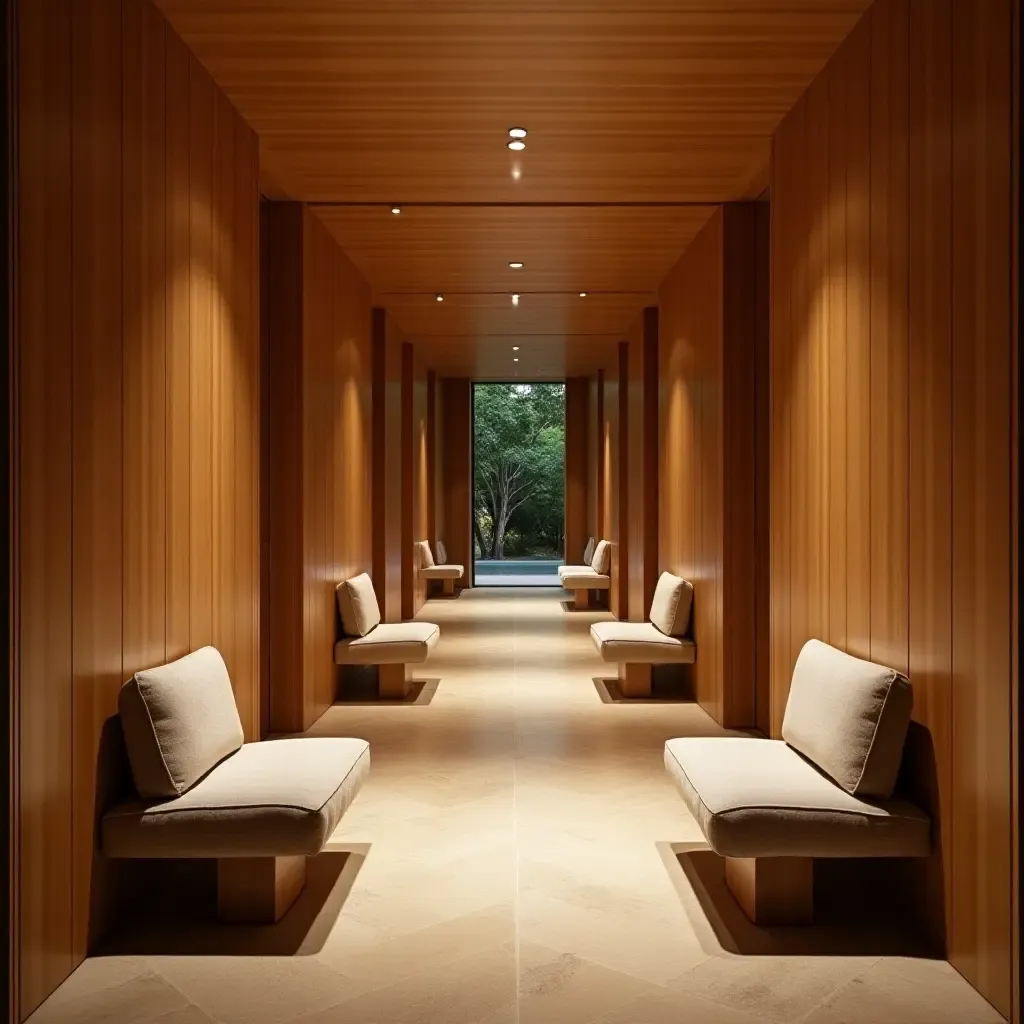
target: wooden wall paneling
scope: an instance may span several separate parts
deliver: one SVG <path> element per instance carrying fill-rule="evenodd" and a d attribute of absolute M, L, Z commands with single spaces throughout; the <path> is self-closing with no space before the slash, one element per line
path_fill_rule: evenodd
<path fill-rule="evenodd" d="M 951 246 L 952 510 L 952 767 L 953 789 L 951 963 L 1008 1018 L 1013 1010 L 1013 909 L 1006 898 L 1012 876 L 1011 610 L 1012 606 L 1012 423 L 1011 228 L 1012 200 L 1011 3 L 979 4 L 952 0 L 951 37 L 954 41 L 951 75 Z"/>
<path fill-rule="evenodd" d="M 173 31 L 165 31 L 165 108 L 166 268 L 167 272 L 165 309 L 166 375 L 166 517 L 167 527 L 165 572 L 167 589 L 165 645 L 167 658 L 177 658 L 190 651 L 191 498 L 190 419 L 191 366 L 190 323 L 190 232 L 191 210 L 190 173 L 190 52 Z"/>
<path fill-rule="evenodd" d="M 20 680 L 31 679 L 34 685 L 18 687 L 18 870 L 16 892 L 20 933 L 18 950 L 20 1019 L 26 1018 L 75 966 L 72 938 L 72 795 L 73 791 L 72 638 L 72 322 L 70 302 L 54 302 L 54 295 L 70 296 L 72 284 L 71 237 L 72 161 L 70 120 L 72 103 L 70 0 L 44 0 L 23 6 L 17 19 L 18 116 L 17 358 L 18 416 L 18 549 L 17 668 Z M 46 472 L 24 472 L 45 465 Z"/>
<path fill-rule="evenodd" d="M 586 535 L 600 540 L 601 524 L 601 503 L 603 462 L 601 458 L 601 426 L 603 415 L 601 405 L 603 397 L 603 371 L 599 371 L 587 377 L 587 432 Z"/>
<path fill-rule="evenodd" d="M 635 621 L 646 621 L 657 578 L 658 518 L 658 498 L 656 484 L 658 465 L 658 307 L 648 307 L 643 310 L 629 335 L 629 377 L 627 395 L 629 410 L 627 439 L 629 488 L 632 499 L 629 518 L 628 599 L 628 617 Z"/>
<path fill-rule="evenodd" d="M 587 377 L 571 377 L 566 380 L 565 397 L 565 545 L 564 556 L 568 564 L 580 564 L 587 541 L 587 482 L 588 466 L 589 382 Z"/>
<path fill-rule="evenodd" d="M 465 566 L 463 585 L 467 587 L 471 583 L 474 546 L 472 532 L 472 382 L 466 378 L 441 378 L 443 420 L 442 425 L 444 516 L 440 537 L 444 541 L 450 562 Z"/>
<path fill-rule="evenodd" d="M 908 311 L 909 438 L 908 459 L 910 539 L 908 548 L 909 592 L 909 668 L 915 696 L 914 719 L 923 726 L 921 749 L 912 748 L 908 786 L 934 816 L 938 845 L 917 903 L 925 908 L 926 921 L 936 941 L 946 946 L 952 938 L 952 863 L 950 846 L 954 821 L 952 765 L 951 644 L 951 421 L 952 405 L 950 296 L 951 274 L 951 95 L 950 91 L 951 7 L 948 0 L 927 4 L 910 2 L 908 99 L 909 105 Z M 933 912 L 941 892 L 944 916 Z"/>
<path fill-rule="evenodd" d="M 72 805 L 74 865 L 73 884 L 73 952 L 76 962 L 85 956 L 93 930 L 102 926 L 106 879 L 94 878 L 96 839 L 100 740 L 106 720 L 116 713 L 117 694 L 123 681 L 122 584 L 123 551 L 122 380 L 122 41 L 121 4 L 101 0 L 90 0 L 74 6 L 72 21 L 72 242 L 73 390 L 73 647 L 74 783 Z M 91 897 L 99 897 L 94 921 Z"/>
<path fill-rule="evenodd" d="M 429 542 L 436 558 L 437 504 L 436 495 L 436 469 L 437 465 L 436 450 L 437 398 L 437 378 L 435 372 L 429 369 L 426 373 L 426 411 L 425 450 L 426 530 L 425 537 Z"/>
<path fill-rule="evenodd" d="M 623 621 L 629 618 L 629 522 L 630 506 L 628 458 L 628 433 L 629 411 L 628 403 L 629 351 L 627 342 L 621 342 L 618 347 L 617 374 L 611 390 L 611 396 L 617 407 L 611 422 L 611 457 L 608 464 L 609 486 L 614 493 L 608 520 L 610 524 L 609 537 L 612 550 L 611 557 L 609 605 L 612 614 Z"/>
<path fill-rule="evenodd" d="M 602 460 L 603 464 L 602 511 L 602 534 L 612 547 L 612 573 L 614 574 L 617 563 L 616 551 L 619 541 L 620 508 L 619 468 L 620 412 L 620 364 L 617 358 L 615 364 L 604 373 L 603 382 Z M 609 607 L 616 616 L 619 603 L 614 578 L 609 593 Z"/>
<path fill-rule="evenodd" d="M 428 459 L 430 425 L 428 405 L 428 373 L 416 356 L 413 348 L 413 449 L 414 467 L 413 540 L 428 540 L 430 522 L 429 503 L 431 468 Z M 413 614 L 417 614 L 427 600 L 427 581 L 419 576 L 419 560 L 415 559 L 413 565 Z"/>

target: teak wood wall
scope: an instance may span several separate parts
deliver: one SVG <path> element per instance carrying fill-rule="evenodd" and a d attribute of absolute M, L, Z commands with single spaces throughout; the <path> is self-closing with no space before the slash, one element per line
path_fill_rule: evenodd
<path fill-rule="evenodd" d="M 258 739 L 259 587 L 258 508 L 259 483 L 258 176 L 256 137 L 147 0 L 34 0 L 18 4 L 18 236 L 16 368 L 19 394 L 16 499 L 18 534 L 17 677 L 19 717 L 18 861 L 19 1016 L 24 1019 L 78 964 L 116 906 L 119 892 L 95 845 L 95 815 L 108 797 L 99 753 L 123 680 L 135 672 L 213 642 L 226 658 L 247 738 Z"/>
<path fill-rule="evenodd" d="M 264 370 L 269 379 L 265 437 L 269 454 L 264 501 L 267 510 L 266 569 L 269 656 L 267 660 L 271 729 L 283 732 L 304 731 L 335 701 L 336 679 L 333 653 L 337 624 L 335 588 L 339 581 L 372 569 L 371 514 L 372 493 L 370 415 L 371 383 L 370 347 L 371 309 L 369 288 L 324 226 L 309 209 L 298 203 L 264 203 L 264 257 L 268 264 L 261 306 L 268 321 Z"/>
<path fill-rule="evenodd" d="M 567 564 L 580 564 L 587 541 L 587 496 L 589 465 L 588 435 L 589 431 L 589 379 L 585 377 L 571 377 L 566 380 L 565 397 L 565 513 L 564 553 Z"/>
<path fill-rule="evenodd" d="M 588 434 L 587 445 L 588 449 L 587 502 L 587 533 L 598 541 L 603 537 L 604 487 L 605 460 L 603 456 L 604 386 L 604 370 L 600 369 L 588 378 Z"/>
<path fill-rule="evenodd" d="M 628 442 L 628 344 L 624 341 L 618 345 L 610 366 L 599 375 L 601 395 L 601 468 L 598 475 L 601 494 L 600 538 L 608 541 L 611 547 L 609 609 L 619 619 L 628 619 L 628 547 L 629 481 L 625 447 Z"/>
<path fill-rule="evenodd" d="M 382 617 L 385 622 L 402 621 L 402 492 L 402 345 L 397 327 L 384 309 L 374 308 L 373 313 L 372 345 L 373 491 L 372 537 L 373 555 L 373 581 Z"/>
<path fill-rule="evenodd" d="M 661 568 L 690 580 L 694 588 L 692 629 L 698 652 L 693 672 L 696 699 L 717 722 L 732 727 L 767 726 L 767 676 L 759 671 L 758 608 L 762 615 L 761 632 L 766 631 L 767 602 L 757 598 L 768 587 L 764 567 L 757 554 L 767 545 L 766 502 L 758 499 L 758 445 L 763 454 L 767 440 L 767 407 L 757 401 L 759 366 L 763 371 L 768 349 L 767 275 L 768 221 L 764 203 L 727 204 L 716 212 L 662 284 L 660 292 L 660 456 L 659 531 Z"/>
<path fill-rule="evenodd" d="M 658 307 L 647 307 L 639 316 L 628 338 L 628 438 L 624 441 L 628 455 L 626 467 L 630 500 L 628 527 L 628 619 L 635 621 L 646 621 L 658 576 L 658 548 L 659 508 L 658 504 L 659 442 Z"/>
<path fill-rule="evenodd" d="M 420 558 L 416 543 L 428 539 L 433 549 L 431 499 L 433 475 L 429 460 L 431 435 L 433 427 L 430 417 L 433 404 L 429 397 L 431 377 L 420 361 L 412 344 L 403 342 L 401 354 L 402 380 L 402 501 L 401 506 L 402 618 L 413 619 L 426 601 L 427 581 L 419 577 Z"/>
<path fill-rule="evenodd" d="M 438 536 L 445 543 L 450 563 L 463 565 L 465 571 L 462 586 L 470 584 L 473 560 L 472 515 L 472 382 L 467 378 L 441 378 L 439 382 L 441 415 L 439 430 L 442 441 L 439 455 L 441 488 L 443 492 L 438 504 L 441 514 L 438 519 Z"/>
<path fill-rule="evenodd" d="M 773 730 L 778 733 L 794 659 L 804 640 L 813 636 L 909 673 L 915 696 L 915 721 L 904 784 L 934 815 L 937 851 L 929 864 L 907 865 L 913 906 L 947 948 L 951 962 L 1007 1017 L 1012 1012 L 1011 873 L 1012 444 L 1017 428 L 1012 401 L 1011 258 L 1012 0 L 878 0 L 776 134 L 772 183 L 773 253 L 771 383 L 771 654 Z"/>

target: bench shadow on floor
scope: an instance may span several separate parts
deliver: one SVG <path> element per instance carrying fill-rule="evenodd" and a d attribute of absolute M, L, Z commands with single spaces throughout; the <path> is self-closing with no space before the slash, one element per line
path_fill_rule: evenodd
<path fill-rule="evenodd" d="M 216 917 L 216 861 L 139 861 L 140 877 L 135 880 L 142 892 L 165 894 L 163 899 L 151 897 L 137 901 L 139 909 L 109 936 L 93 956 L 310 956 L 320 952 L 337 921 L 369 851 L 370 844 L 352 844 L 343 849 L 330 848 L 307 861 L 307 883 L 294 904 L 276 925 L 236 925 L 219 922 Z"/>
<path fill-rule="evenodd" d="M 885 883 L 879 884 L 878 863 L 865 860 L 818 860 L 815 864 L 815 922 L 810 925 L 779 927 L 757 926 L 748 919 L 726 886 L 723 859 L 702 844 L 658 843 L 659 851 L 672 881 L 707 950 L 718 946 L 723 953 L 746 956 L 858 956 L 931 958 L 942 959 L 900 913 L 895 901 L 885 899 Z"/>

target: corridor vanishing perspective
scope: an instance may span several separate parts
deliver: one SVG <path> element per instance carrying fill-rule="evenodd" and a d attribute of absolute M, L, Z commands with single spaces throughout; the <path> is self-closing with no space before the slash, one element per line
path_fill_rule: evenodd
<path fill-rule="evenodd" d="M 445 639 L 407 704 L 341 702 L 316 722 L 309 736 L 360 736 L 371 743 L 373 764 L 369 779 L 317 863 L 321 870 L 290 915 L 300 929 L 294 950 L 268 948 L 276 939 L 254 929 L 159 931 L 152 956 L 101 955 L 88 959 L 32 1018 L 34 1023 L 115 1020 L 144 1024 L 358 1024 L 442 1021 L 446 1024 L 772 1024 L 988 1024 L 1001 1018 L 944 960 L 925 957 L 913 938 L 879 917 L 838 929 L 824 919 L 808 929 L 757 929 L 731 904 L 700 831 L 661 765 L 666 738 L 724 733 L 694 702 L 618 702 L 588 636 L 590 624 L 611 617 L 605 612 L 572 612 L 560 590 L 488 588 L 464 591 L 456 601 L 430 600 L 418 617 L 440 623 Z M 144 938 L 124 940 L 142 949 Z"/>

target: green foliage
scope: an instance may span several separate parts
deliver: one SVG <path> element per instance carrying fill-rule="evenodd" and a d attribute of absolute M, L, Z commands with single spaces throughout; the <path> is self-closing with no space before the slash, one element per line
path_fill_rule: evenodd
<path fill-rule="evenodd" d="M 524 556 L 534 554 L 561 555 L 564 544 L 564 474 L 565 440 L 564 409 L 565 391 L 564 384 L 477 384 L 474 398 L 475 462 L 474 528 L 476 547 L 484 557 L 501 558 L 508 554 Z"/>

